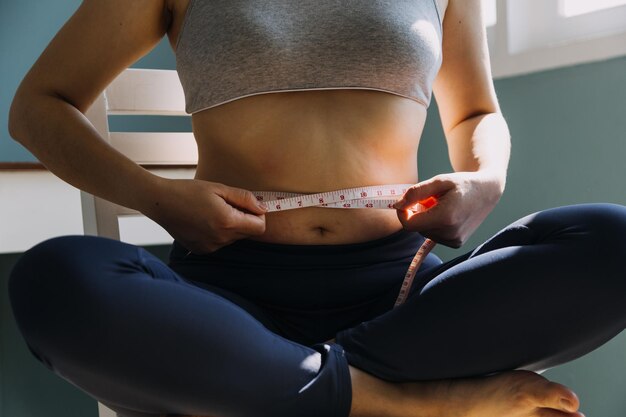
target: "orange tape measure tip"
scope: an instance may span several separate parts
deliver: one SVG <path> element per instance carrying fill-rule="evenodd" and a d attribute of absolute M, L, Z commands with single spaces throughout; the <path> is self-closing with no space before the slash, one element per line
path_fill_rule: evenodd
<path fill-rule="evenodd" d="M 433 196 L 431 196 L 423 200 L 419 201 L 419 205 L 420 204 L 427 208 L 427 209 L 432 207 L 437 204 L 437 198 Z"/>

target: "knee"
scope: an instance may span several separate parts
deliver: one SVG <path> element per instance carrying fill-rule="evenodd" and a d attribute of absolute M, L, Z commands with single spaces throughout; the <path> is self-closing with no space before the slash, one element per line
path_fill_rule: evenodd
<path fill-rule="evenodd" d="M 49 288 L 52 280 L 53 282 L 59 274 L 60 266 L 67 261 L 72 246 L 76 247 L 80 243 L 76 240 L 83 236 L 68 235 L 48 239 L 37 244 L 26 251 L 20 256 L 10 271 L 8 283 L 9 296 L 11 301 L 17 301 L 29 297 L 32 289 L 38 288 L 42 285 Z"/>
<path fill-rule="evenodd" d="M 581 237 L 579 249 L 571 260 L 579 263 L 586 259 L 590 263 L 590 268 L 598 273 L 593 275 L 604 275 L 609 279 L 617 278 L 619 282 L 626 283 L 626 264 L 623 257 L 626 253 L 626 206 L 610 203 L 593 203 L 580 205 L 578 224 L 570 226 L 571 232 Z"/>
<path fill-rule="evenodd" d="M 581 205 L 581 222 L 587 232 L 595 238 L 594 242 L 604 248 L 613 248 L 616 253 L 623 255 L 626 249 L 626 206 L 610 203 L 593 203 Z"/>
<path fill-rule="evenodd" d="M 102 252 L 103 248 L 99 237 L 79 235 L 66 235 L 48 239 L 37 244 L 26 251 L 21 255 L 9 273 L 8 286 L 9 301 L 16 321 L 23 332 L 31 328 L 62 325 L 63 321 L 53 319 L 60 313 L 90 302 L 88 296 L 95 291 L 89 291 L 91 284 L 88 280 L 92 278 L 94 265 Z"/>
<path fill-rule="evenodd" d="M 67 253 L 68 247 L 78 243 L 77 237 L 68 235 L 49 239 L 39 243 L 24 252 L 13 266 L 9 274 L 8 283 L 8 292 L 9 302 L 16 323 L 28 346 L 32 350 L 32 346 L 39 345 L 43 334 L 55 332 L 57 324 L 62 323 L 62 320 L 53 320 L 55 313 L 55 303 L 57 308 L 63 308 L 66 300 L 59 298 L 63 293 L 58 285 L 58 276 L 65 276 L 65 272 L 61 266 L 67 262 L 68 255 Z"/>
<path fill-rule="evenodd" d="M 26 304 L 32 305 L 39 301 L 40 295 L 47 294 L 51 297 L 55 296 L 56 285 L 60 276 L 66 276 L 68 259 L 71 258 L 71 248 L 79 245 L 78 239 L 83 236 L 68 235 L 48 239 L 37 244 L 24 252 L 13 266 L 10 272 L 8 282 L 8 289 L 9 299 L 14 308 Z"/>
<path fill-rule="evenodd" d="M 83 256 L 85 251 L 89 246 L 88 241 L 91 236 L 75 235 L 66 235 L 48 239 L 36 244 L 21 255 L 11 270 L 9 277 L 9 294 L 11 299 L 20 298 L 25 295 L 23 291 L 29 292 L 34 289 L 43 287 L 49 289 L 55 287 L 59 280 L 71 274 L 72 269 L 76 268 L 78 263 L 89 260 Z M 80 256 L 77 251 L 83 252 Z"/>
<path fill-rule="evenodd" d="M 612 271 L 611 276 L 626 274 L 626 268 L 623 259 L 626 249 L 626 206 L 610 203 L 584 203 L 553 208 L 531 215 L 524 222 L 528 229 L 535 232 L 535 243 L 547 243 L 556 245 L 566 252 L 570 262 L 577 263 L 582 269 L 585 264 L 589 272 Z"/>

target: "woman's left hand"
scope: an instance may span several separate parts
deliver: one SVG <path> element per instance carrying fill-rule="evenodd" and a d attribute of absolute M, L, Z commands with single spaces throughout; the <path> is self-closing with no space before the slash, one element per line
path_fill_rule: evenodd
<path fill-rule="evenodd" d="M 416 231 L 438 243 L 454 248 L 458 248 L 462 246 L 497 204 L 502 194 L 502 188 L 496 176 L 486 172 L 477 171 L 473 172 L 457 172 L 437 175 L 425 181 L 417 183 L 404 193 L 404 203 L 397 203 L 393 206 L 397 211 L 398 218 L 406 230 Z M 436 197 L 437 201 L 436 205 L 424 211 L 414 213 L 409 209 L 430 196 Z"/>

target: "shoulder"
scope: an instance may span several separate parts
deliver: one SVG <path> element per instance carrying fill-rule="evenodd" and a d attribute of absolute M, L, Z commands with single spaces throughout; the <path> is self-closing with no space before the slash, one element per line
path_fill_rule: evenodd
<path fill-rule="evenodd" d="M 449 16 L 451 12 L 452 13 L 472 14 L 478 11 L 482 11 L 482 0 L 433 0 L 437 3 L 443 21 L 447 11 Z"/>

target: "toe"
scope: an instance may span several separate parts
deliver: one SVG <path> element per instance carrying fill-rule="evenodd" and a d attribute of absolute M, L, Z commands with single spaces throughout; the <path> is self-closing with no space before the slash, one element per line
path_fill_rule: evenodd
<path fill-rule="evenodd" d="M 579 401 L 577 395 L 572 390 L 561 384 L 550 381 L 546 390 L 546 402 L 553 408 L 565 411 L 565 412 L 572 413 L 577 411 L 579 406 Z"/>
<path fill-rule="evenodd" d="M 539 417 L 585 417 L 584 413 L 578 412 L 570 413 L 564 412 L 550 408 L 542 408 L 535 414 Z"/>

